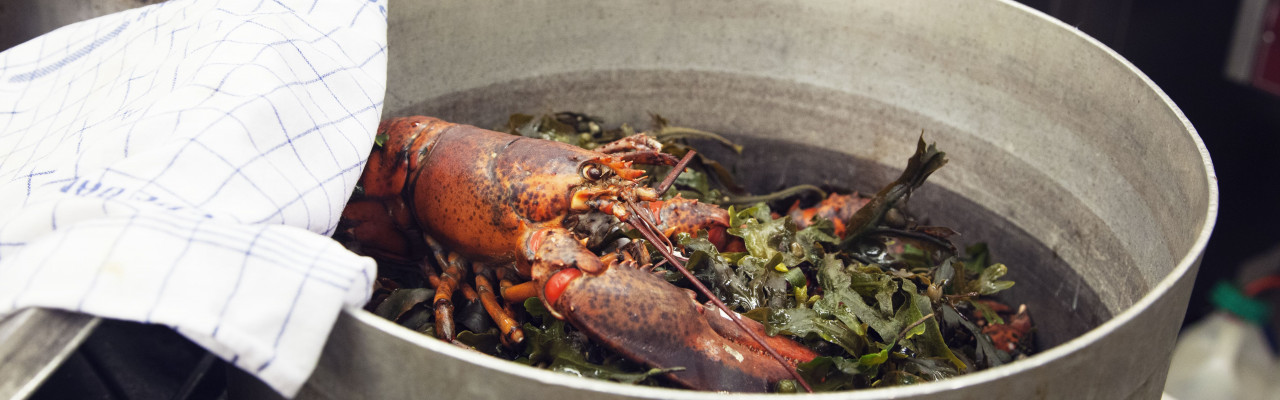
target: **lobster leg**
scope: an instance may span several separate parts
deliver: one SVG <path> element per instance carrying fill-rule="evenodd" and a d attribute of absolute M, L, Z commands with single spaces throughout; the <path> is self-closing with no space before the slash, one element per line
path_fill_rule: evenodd
<path fill-rule="evenodd" d="M 729 226 L 729 216 L 727 210 L 713 205 L 677 196 L 664 201 L 651 201 L 646 204 L 648 210 L 651 214 L 652 220 L 661 234 L 667 237 L 672 237 L 679 233 L 685 233 L 694 234 L 701 230 L 707 230 L 711 241 L 721 248 L 721 243 L 727 240 L 725 231 Z"/>
<path fill-rule="evenodd" d="M 520 303 L 530 298 L 538 297 L 537 287 L 537 283 L 532 281 L 525 282 L 518 284 L 513 284 L 509 281 L 503 280 L 500 284 L 500 293 L 503 300 L 509 304 Z"/>
<path fill-rule="evenodd" d="M 435 315 L 435 331 L 438 337 L 447 341 L 453 341 L 456 334 L 453 311 L 454 307 L 452 300 L 455 291 L 459 285 L 465 278 L 465 260 L 455 253 L 447 253 L 439 243 L 426 235 L 426 241 L 432 252 L 441 271 L 433 300 L 433 307 Z"/>
<path fill-rule="evenodd" d="M 452 341 L 457 331 L 452 299 L 456 291 L 460 292 L 469 303 L 478 301 L 500 330 L 503 343 L 508 346 L 513 346 L 522 342 L 525 336 L 509 310 L 499 302 L 490 279 L 483 274 L 484 264 L 473 263 L 472 267 L 475 277 L 475 289 L 465 284 L 466 275 L 465 271 L 466 259 L 455 253 L 447 252 L 439 242 L 427 236 L 426 241 L 442 271 L 437 277 L 425 264 L 423 269 L 436 290 L 433 303 L 437 336 L 443 340 Z"/>
<path fill-rule="evenodd" d="M 678 159 L 669 154 L 661 152 L 662 144 L 655 139 L 643 134 L 637 134 L 619 139 L 596 148 L 597 152 L 609 155 L 620 161 L 652 165 L 675 165 Z"/>
<path fill-rule="evenodd" d="M 616 155 L 637 152 L 657 152 L 661 150 L 662 146 L 657 140 L 647 135 L 641 134 L 628 136 L 622 138 L 603 145 L 596 148 L 595 151 L 605 154 Z"/>
<path fill-rule="evenodd" d="M 512 316 L 516 315 L 513 305 L 522 303 L 529 298 L 536 297 L 536 283 L 532 282 L 524 282 L 519 285 L 514 284 L 508 276 L 514 274 L 516 270 L 508 268 L 498 268 L 493 272 L 498 281 L 498 290 L 499 298 L 503 300 L 502 308 L 507 316 Z"/>
<path fill-rule="evenodd" d="M 476 289 L 479 295 L 479 298 L 486 311 L 498 326 L 504 345 L 510 347 L 522 342 L 524 338 L 524 334 L 518 323 L 497 299 L 492 286 L 487 277 L 482 274 L 476 274 Z"/>
<path fill-rule="evenodd" d="M 833 193 L 818 204 L 809 208 L 799 208 L 799 200 L 788 210 L 788 214 L 800 229 L 813 223 L 815 217 L 821 217 L 829 220 L 834 224 L 836 237 L 843 237 L 846 229 L 845 222 L 859 209 L 870 202 L 870 198 L 860 196 L 856 193 L 845 195 Z"/>

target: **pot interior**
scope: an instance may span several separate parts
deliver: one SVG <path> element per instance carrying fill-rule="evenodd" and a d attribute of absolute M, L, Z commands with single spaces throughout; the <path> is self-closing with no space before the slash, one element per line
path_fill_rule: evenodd
<path fill-rule="evenodd" d="M 630 70 L 624 71 L 570 73 L 504 82 L 430 99 L 386 113 L 390 116 L 427 115 L 492 129 L 503 127 L 509 114 L 576 111 L 605 118 L 606 125 L 629 124 L 641 130 L 649 125 L 649 113 L 659 114 L 674 124 L 721 133 L 745 146 L 741 156 L 709 142 L 696 147 L 730 168 L 750 191 L 758 195 L 798 183 L 847 188 L 870 194 L 897 177 L 914 149 L 887 143 L 911 143 L 919 135 L 948 152 L 962 135 L 953 128 L 910 111 L 882 104 L 867 98 L 784 81 L 726 73 Z M 955 240 L 960 247 L 986 242 L 995 260 L 1010 266 L 1008 278 L 1017 284 L 1001 294 L 1001 300 L 1013 306 L 1027 304 L 1037 327 L 1036 347 L 1042 349 L 1061 344 L 1101 324 L 1113 315 L 1089 283 L 1049 247 L 1003 216 L 941 185 L 927 183 L 910 198 L 910 212 L 929 224 L 950 227 L 962 233 Z M 1124 287 L 1127 302 L 1146 292 L 1136 268 L 1105 283 Z M 950 162 L 934 175 L 939 178 L 951 170 L 983 168 L 960 155 L 949 154 Z M 870 151 L 878 154 L 879 162 L 851 155 Z M 1010 174 L 999 169 L 974 173 Z"/>
<path fill-rule="evenodd" d="M 653 112 L 677 124 L 724 134 L 747 146 L 739 176 L 760 192 L 795 183 L 831 184 L 870 193 L 897 177 L 920 135 L 948 153 L 949 160 L 910 201 L 913 213 L 960 231 L 959 244 L 988 242 L 995 260 L 1007 264 L 1016 287 L 1004 293 L 1006 302 L 1029 305 L 1042 352 L 1022 361 L 936 383 L 833 394 L 829 398 L 1149 398 L 1159 395 L 1198 261 L 1216 212 L 1216 191 L 1211 164 L 1193 128 L 1160 90 L 1116 54 L 1068 26 L 1011 1 L 944 2 L 913 0 L 885 2 L 750 0 L 732 2 L 533 0 L 528 1 L 394 2 L 388 8 L 388 76 L 384 118 L 420 114 L 487 128 L 502 126 L 510 114 L 574 110 L 643 128 Z M 341 317 L 308 389 L 337 399 L 376 392 L 395 398 L 427 390 L 449 396 L 504 397 L 513 390 L 557 398 L 710 398 L 716 394 L 643 388 L 575 378 L 478 356 L 359 313 Z M 342 385 L 321 383 L 360 374 Z M 425 382 L 458 382 L 443 388 Z"/>

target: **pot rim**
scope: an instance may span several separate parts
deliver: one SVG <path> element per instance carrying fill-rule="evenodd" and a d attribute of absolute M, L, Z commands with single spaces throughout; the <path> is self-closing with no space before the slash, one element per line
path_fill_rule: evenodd
<path fill-rule="evenodd" d="M 1104 53 L 1137 76 L 1174 114 L 1192 140 L 1201 158 L 1208 194 L 1203 223 L 1194 241 L 1173 269 L 1132 305 L 1098 326 L 1075 338 L 1019 361 L 998 367 L 946 379 L 906 386 L 799 395 L 816 399 L 864 399 L 924 395 L 946 390 L 988 383 L 1040 367 L 1080 350 L 1132 321 L 1166 295 L 1199 261 L 1216 222 L 1219 206 L 1219 192 L 1216 175 L 1208 151 L 1193 125 L 1168 96 L 1146 75 L 1112 49 L 1077 29 L 1035 9 L 1012 0 L 998 0 L 1003 4 L 1032 14 L 1062 29 L 1066 29 Z M 519 364 L 460 348 L 402 327 L 361 309 L 345 309 L 356 320 L 370 325 L 397 338 L 465 362 L 525 378 L 542 384 L 603 393 L 613 393 L 646 398 L 683 399 L 703 399 L 721 395 L 721 393 L 633 385 L 579 377 Z M 735 393 L 735 398 L 776 398 L 793 395 Z"/>

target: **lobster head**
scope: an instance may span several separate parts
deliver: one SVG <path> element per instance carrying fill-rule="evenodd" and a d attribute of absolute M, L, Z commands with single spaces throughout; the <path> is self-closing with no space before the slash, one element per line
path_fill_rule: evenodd
<path fill-rule="evenodd" d="M 574 188 L 570 196 L 570 212 L 579 212 L 598 211 L 615 217 L 622 221 L 629 221 L 631 216 L 624 204 L 628 202 L 653 201 L 659 199 L 656 189 L 642 185 L 644 171 L 631 168 L 632 163 L 612 156 L 602 156 L 583 163 L 579 169 L 583 183 Z"/>

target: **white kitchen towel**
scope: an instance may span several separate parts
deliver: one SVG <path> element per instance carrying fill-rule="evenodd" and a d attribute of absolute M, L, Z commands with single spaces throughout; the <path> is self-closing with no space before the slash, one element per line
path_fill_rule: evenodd
<path fill-rule="evenodd" d="M 33 306 L 67 309 L 106 317 L 167 325 L 238 367 L 256 375 L 283 394 L 292 397 L 310 375 L 340 309 L 361 306 L 369 294 L 376 266 L 329 238 L 365 164 L 382 109 L 386 72 L 386 0 L 174 0 L 70 25 L 0 53 L 0 316 Z"/>

